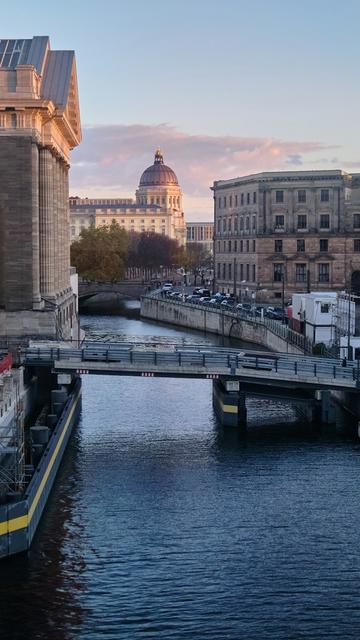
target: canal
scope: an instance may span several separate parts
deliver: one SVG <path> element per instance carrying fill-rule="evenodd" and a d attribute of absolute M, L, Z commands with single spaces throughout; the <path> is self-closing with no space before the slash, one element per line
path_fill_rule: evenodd
<path fill-rule="evenodd" d="M 298 421 L 292 407 L 254 399 L 248 406 L 249 426 L 247 436 L 220 427 L 212 412 L 211 381 L 84 376 L 82 418 L 72 437 L 48 507 L 30 553 L 0 564 L 0 639 L 109 640 L 223 640 L 358 639 L 360 634 L 360 558 L 358 550 L 360 515 L 357 485 L 360 468 L 360 447 L 353 438 L 339 435 L 335 429 L 317 430 Z M 128 339 L 138 335 L 143 340 L 198 342 L 206 340 L 198 335 L 123 317 L 85 316 L 82 323 L 88 334 L 101 340 L 110 335 Z"/>

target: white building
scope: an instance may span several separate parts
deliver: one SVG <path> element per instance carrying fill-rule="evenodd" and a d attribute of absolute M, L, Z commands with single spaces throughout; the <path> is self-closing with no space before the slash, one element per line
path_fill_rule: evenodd
<path fill-rule="evenodd" d="M 355 297 L 345 293 L 329 292 L 312 292 L 304 294 L 300 293 L 292 295 L 292 325 L 294 329 L 302 333 L 314 344 L 322 343 L 329 347 L 335 345 L 341 346 L 348 345 L 348 337 L 350 334 L 350 345 L 356 348 L 355 343 L 360 340 L 359 338 L 355 338 L 355 324 L 356 312 Z"/>

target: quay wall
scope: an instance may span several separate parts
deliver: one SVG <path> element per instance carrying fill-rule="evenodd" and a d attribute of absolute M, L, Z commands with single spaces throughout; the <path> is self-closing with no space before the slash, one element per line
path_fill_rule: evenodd
<path fill-rule="evenodd" d="M 295 354 L 303 354 L 303 350 L 299 347 L 290 343 L 282 337 L 273 332 L 267 325 L 240 318 L 236 318 L 233 314 L 221 311 L 184 303 L 180 304 L 159 298 L 144 295 L 141 299 L 141 308 L 140 315 L 145 318 L 174 325 L 198 330 L 205 333 L 212 333 L 264 346 L 273 351 Z"/>

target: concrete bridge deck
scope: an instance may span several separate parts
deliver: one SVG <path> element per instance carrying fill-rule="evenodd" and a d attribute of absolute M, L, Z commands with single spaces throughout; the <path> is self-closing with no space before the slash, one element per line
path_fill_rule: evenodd
<path fill-rule="evenodd" d="M 211 346 L 198 345 L 184 347 L 183 344 L 167 346 L 163 344 L 115 343 L 97 343 L 86 342 L 79 348 L 46 345 L 32 346 L 22 351 L 22 362 L 28 366 L 48 366 L 56 373 L 67 372 L 152 377 L 179 377 L 216 379 L 225 377 L 247 383 L 280 389 L 286 388 L 301 392 L 313 389 L 335 389 L 359 393 L 360 389 L 359 361 L 349 362 L 344 368 L 340 360 L 275 353 L 245 351 Z"/>

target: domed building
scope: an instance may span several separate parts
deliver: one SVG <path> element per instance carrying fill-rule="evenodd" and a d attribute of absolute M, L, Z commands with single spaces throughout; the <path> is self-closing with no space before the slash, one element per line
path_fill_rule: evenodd
<path fill-rule="evenodd" d="M 70 198 L 71 240 L 75 240 L 79 235 L 82 229 L 94 224 L 100 226 L 110 224 L 114 220 L 122 227 L 131 232 L 156 232 L 177 240 L 180 245 L 184 247 L 186 240 L 186 225 L 182 208 L 182 194 L 176 174 L 169 166 L 165 165 L 161 150 L 157 148 L 155 155 L 154 162 L 142 173 L 136 195 L 136 201 L 129 199 L 98 199 Z"/>

